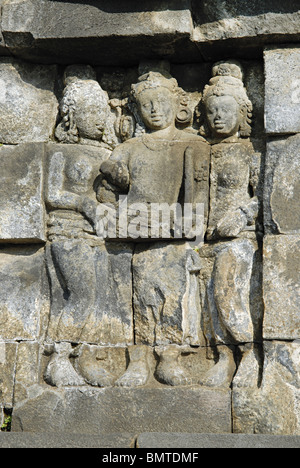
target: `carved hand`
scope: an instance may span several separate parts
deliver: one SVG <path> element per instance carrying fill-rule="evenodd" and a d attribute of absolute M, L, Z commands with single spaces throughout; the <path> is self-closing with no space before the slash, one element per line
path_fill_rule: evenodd
<path fill-rule="evenodd" d="M 81 213 L 85 215 L 86 217 L 92 224 L 94 227 L 96 220 L 96 213 L 97 205 L 96 201 L 92 200 L 88 197 L 84 197 L 79 205 L 78 209 Z"/>
<path fill-rule="evenodd" d="M 239 209 L 235 211 L 227 213 L 218 223 L 216 229 L 217 236 L 221 238 L 236 237 L 242 231 L 244 230 L 247 225 L 247 217 L 245 213 Z"/>
<path fill-rule="evenodd" d="M 111 161 L 109 160 L 104 162 L 101 166 L 100 170 L 108 179 L 111 182 L 119 187 L 124 190 L 128 189 L 129 183 L 129 173 L 127 165 L 120 161 Z"/>

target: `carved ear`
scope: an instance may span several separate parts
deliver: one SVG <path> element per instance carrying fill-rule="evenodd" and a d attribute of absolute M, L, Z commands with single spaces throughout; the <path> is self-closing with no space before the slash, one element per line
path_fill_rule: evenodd
<path fill-rule="evenodd" d="M 178 113 L 177 114 L 176 119 L 176 123 L 181 126 L 187 125 L 191 123 L 193 115 L 191 111 L 188 107 L 185 106 L 180 108 Z"/>

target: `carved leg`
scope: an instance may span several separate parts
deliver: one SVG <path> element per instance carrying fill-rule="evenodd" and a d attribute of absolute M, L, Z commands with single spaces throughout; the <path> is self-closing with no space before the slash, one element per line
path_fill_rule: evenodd
<path fill-rule="evenodd" d="M 143 345 L 136 345 L 128 348 L 129 353 L 130 357 L 130 362 L 128 367 L 124 375 L 117 380 L 116 385 L 122 387 L 133 387 L 142 386 L 146 384 L 150 376 L 149 353 L 149 346 Z"/>
<path fill-rule="evenodd" d="M 180 365 L 179 360 L 182 350 L 179 346 L 173 345 L 164 347 L 162 350 L 156 350 L 160 357 L 160 361 L 156 371 L 156 378 L 162 383 L 172 386 L 177 386 L 192 385 L 192 378 L 188 374 L 186 370 Z"/>
<path fill-rule="evenodd" d="M 56 241 L 52 243 L 51 248 L 52 259 L 56 269 L 57 275 L 64 293 L 65 306 L 61 313 L 59 326 L 57 328 L 57 333 L 58 339 L 69 339 L 69 336 L 64 336 L 65 328 L 69 329 L 74 341 L 79 340 L 81 333 L 90 314 L 92 313 L 95 302 L 96 286 L 96 279 L 93 249 L 83 241 L 70 241 Z"/>
<path fill-rule="evenodd" d="M 253 259 L 255 251 L 253 246 L 248 240 L 243 240 L 239 242 L 233 243 L 219 253 L 215 263 L 214 280 L 214 294 L 215 304 L 217 308 L 220 325 L 224 330 L 226 334 L 232 337 L 234 343 L 253 342 L 253 325 L 250 310 L 249 300 L 250 292 L 250 282 L 252 273 Z"/>

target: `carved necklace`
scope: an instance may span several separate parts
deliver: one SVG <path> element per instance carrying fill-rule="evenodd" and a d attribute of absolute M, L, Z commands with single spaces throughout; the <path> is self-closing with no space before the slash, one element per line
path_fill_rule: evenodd
<path fill-rule="evenodd" d="M 176 138 L 178 134 L 178 130 L 176 129 L 171 139 L 156 139 L 151 136 L 151 134 L 143 134 L 142 137 L 143 144 L 149 149 L 152 151 L 161 151 L 169 148 Z"/>

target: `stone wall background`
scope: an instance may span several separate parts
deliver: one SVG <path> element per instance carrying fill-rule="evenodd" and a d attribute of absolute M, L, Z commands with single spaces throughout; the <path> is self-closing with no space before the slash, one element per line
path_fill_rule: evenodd
<path fill-rule="evenodd" d="M 299 296 L 300 268 L 299 160 L 300 132 L 299 102 L 300 98 L 300 13 L 295 1 L 254 1 L 249 4 L 239 0 L 181 1 L 131 1 L 124 3 L 107 1 L 1 0 L 0 85 L 0 361 L 0 427 L 6 414 L 13 409 L 16 416 L 15 430 L 56 429 L 57 415 L 61 415 L 60 425 L 66 430 L 85 417 L 84 412 L 70 415 L 66 409 L 70 405 L 79 408 L 90 405 L 95 409 L 92 425 L 82 424 L 79 430 L 99 432 L 111 430 L 105 408 L 117 406 L 122 399 L 122 413 L 132 413 L 131 400 L 135 400 L 134 409 L 142 412 L 130 421 L 133 427 L 141 414 L 147 418 L 141 432 L 171 428 L 176 432 L 242 432 L 289 434 L 300 434 L 299 392 L 300 388 L 300 300 Z M 147 390 L 149 409 L 143 406 L 144 397 L 139 390 L 133 390 L 128 402 L 123 394 L 102 390 L 94 395 L 94 389 L 84 391 L 79 400 L 71 388 L 56 394 L 51 388 L 46 395 L 40 390 L 44 384 L 43 373 L 48 362 L 47 343 L 51 299 L 45 257 L 47 211 L 45 200 L 48 156 L 55 141 L 54 131 L 59 119 L 59 104 L 63 89 L 62 79 L 65 67 L 70 64 L 85 63 L 95 67 L 98 81 L 111 98 L 126 98 L 131 84 L 137 79 L 139 61 L 147 59 L 165 59 L 171 62 L 171 72 L 188 95 L 191 103 L 195 108 L 210 77 L 213 61 L 238 57 L 245 67 L 245 82 L 249 96 L 254 105 L 254 116 L 252 142 L 256 151 L 262 153 L 259 192 L 262 205 L 260 221 L 264 236 L 262 244 L 261 283 L 264 311 L 259 338 L 255 344 L 258 355 L 256 368 L 242 368 L 232 389 L 203 395 L 197 389 L 188 394 L 182 390 L 165 395 L 162 388 Z M 186 398 L 187 414 L 180 414 L 181 425 L 168 421 L 166 409 L 164 422 L 155 426 L 150 416 L 155 400 L 175 404 Z M 83 342 L 90 352 L 103 354 L 108 366 L 118 375 L 126 369 L 125 345 L 112 351 L 101 348 L 96 339 L 88 338 Z M 131 286 L 129 252 L 123 252 L 124 264 L 118 282 L 129 285 L 123 296 L 125 303 L 132 300 L 129 290 Z M 205 411 L 215 414 L 212 407 L 217 400 L 221 403 L 216 410 L 220 419 L 211 425 L 205 423 Z M 259 375 L 259 384 L 245 389 L 243 382 L 253 382 L 253 375 Z M 191 418 L 193 409 L 201 401 L 200 415 Z M 127 426 L 116 421 L 114 427 L 116 432 Z M 129 333 L 126 344 L 134 343 Z M 59 409 L 48 418 L 54 407 Z M 113 419 L 119 422 L 117 410 Z M 113 253 L 108 253 L 109 261 L 113 258 Z"/>

